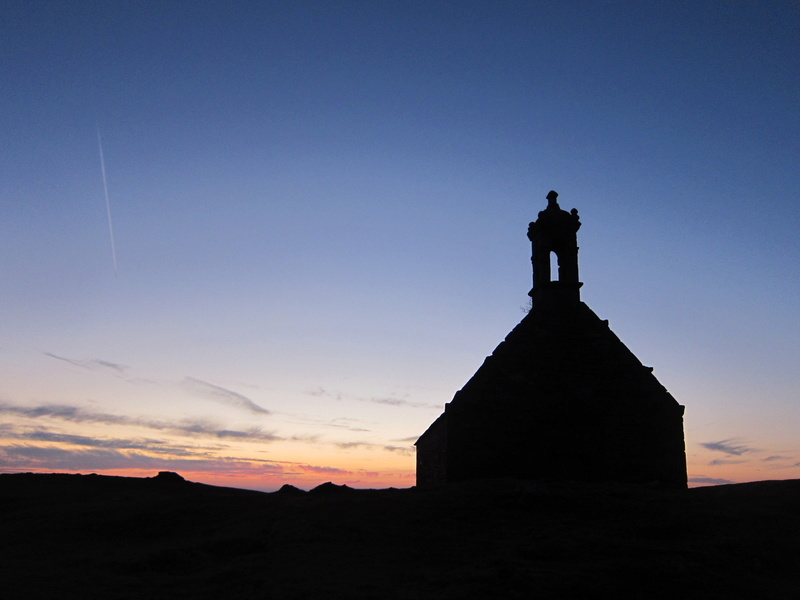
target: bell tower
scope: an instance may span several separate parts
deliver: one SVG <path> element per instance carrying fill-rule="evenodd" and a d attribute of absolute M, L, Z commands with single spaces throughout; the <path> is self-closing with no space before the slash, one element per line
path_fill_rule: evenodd
<path fill-rule="evenodd" d="M 505 338 L 446 406 L 444 411 L 417 440 L 417 486 L 424 487 L 489 477 L 510 477 L 544 481 L 606 482 L 657 485 L 685 490 L 687 478 L 683 422 L 684 409 L 653 374 L 653 368 L 644 366 L 607 325 L 580 298 L 577 233 L 581 225 L 576 209 L 566 212 L 558 206 L 556 191 L 547 193 L 548 205 L 529 226 L 533 268 L 532 309 Z"/>
<path fill-rule="evenodd" d="M 558 194 L 554 190 L 547 193 L 548 207 L 539 213 L 537 220 L 529 224 L 528 237 L 532 244 L 533 287 L 529 293 L 533 301 L 533 309 L 566 307 L 580 302 L 580 288 L 583 284 L 579 282 L 577 232 L 581 225 L 577 210 L 573 208 L 569 213 L 561 209 L 557 201 Z"/>

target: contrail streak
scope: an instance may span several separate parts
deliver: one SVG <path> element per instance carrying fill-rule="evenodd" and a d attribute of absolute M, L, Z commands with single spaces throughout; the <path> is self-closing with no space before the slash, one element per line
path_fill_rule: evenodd
<path fill-rule="evenodd" d="M 97 124 L 97 133 L 101 168 L 106 205 L 112 255 L 115 277 L 118 277 L 117 262 L 116 258 L 115 245 L 112 221 L 106 174 L 101 136 L 99 128 L 99 124 Z"/>

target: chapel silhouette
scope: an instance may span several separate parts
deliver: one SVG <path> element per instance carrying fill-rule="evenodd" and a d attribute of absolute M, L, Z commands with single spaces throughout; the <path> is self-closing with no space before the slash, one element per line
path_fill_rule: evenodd
<path fill-rule="evenodd" d="M 449 482 L 500 477 L 593 482 L 650 483 L 685 489 L 687 480 L 683 424 L 684 409 L 633 354 L 580 298 L 577 233 L 581 225 L 576 208 L 569 213 L 559 208 L 556 191 L 547 195 L 548 205 L 529 226 L 528 236 L 532 244 L 533 281 L 531 310 L 504 340 L 417 441 L 417 486 L 428 487 Z M 551 257 L 558 262 L 551 273 Z"/>

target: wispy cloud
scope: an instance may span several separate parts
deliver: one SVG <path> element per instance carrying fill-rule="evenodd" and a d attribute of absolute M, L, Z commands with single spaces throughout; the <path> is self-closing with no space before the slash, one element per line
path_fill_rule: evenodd
<path fill-rule="evenodd" d="M 410 456 L 415 454 L 415 451 L 413 447 L 405 446 L 399 446 L 386 445 L 382 446 L 383 450 L 396 453 L 405 456 Z"/>
<path fill-rule="evenodd" d="M 365 447 L 372 448 L 374 447 L 374 444 L 363 442 L 339 442 L 334 445 L 341 449 L 349 449 Z"/>
<path fill-rule="evenodd" d="M 703 484 L 714 485 L 718 485 L 733 484 L 733 481 L 727 479 L 721 478 L 715 478 L 703 476 L 695 476 L 688 479 L 688 483 Z"/>
<path fill-rule="evenodd" d="M 350 475 L 354 472 L 346 470 L 333 467 L 320 466 L 306 465 L 297 465 L 304 473 L 325 474 Z"/>
<path fill-rule="evenodd" d="M 185 455 L 196 454 L 185 447 L 179 447 L 160 440 L 148 439 L 100 438 L 78 435 L 58 433 L 39 430 L 40 431 L 21 432 L 13 437 L 21 440 L 51 442 L 86 447 L 132 450 L 141 450 L 161 454 Z"/>
<path fill-rule="evenodd" d="M 380 450 L 397 453 L 402 455 L 409 456 L 414 454 L 414 450 L 413 446 L 400 446 L 377 444 L 365 442 L 340 442 L 335 444 L 335 446 L 341 449 L 346 450 L 361 448 L 375 450 Z"/>
<path fill-rule="evenodd" d="M 400 407 L 419 408 L 439 408 L 438 406 L 425 403 L 415 402 L 392 395 L 386 396 L 376 396 L 366 397 L 335 391 L 328 390 L 320 386 L 316 387 L 306 391 L 306 394 L 317 397 L 327 397 L 339 401 L 348 400 Z"/>
<path fill-rule="evenodd" d="M 355 425 L 360 422 L 356 419 L 343 417 L 339 417 L 326 424 L 327 426 L 332 427 L 347 429 L 348 431 L 359 432 L 369 432 L 371 430 Z"/>
<path fill-rule="evenodd" d="M 383 404 L 391 406 L 401 406 L 417 408 L 422 408 L 430 406 L 423 403 L 414 402 L 401 398 L 389 396 L 385 397 L 372 397 L 362 400 L 369 402 L 379 404 Z"/>
<path fill-rule="evenodd" d="M 762 459 L 761 458 L 762 462 L 771 462 L 787 460 L 791 460 L 793 458 L 791 457 L 784 456 L 778 455 L 771 455 L 773 456 L 769 456 Z"/>
<path fill-rule="evenodd" d="M 261 406 L 246 396 L 230 389 L 193 377 L 185 377 L 182 383 L 183 387 L 194 393 L 217 402 L 245 410 L 251 413 L 265 415 L 271 414 L 269 410 Z M 128 366 L 102 359 L 79 359 L 67 357 L 48 352 L 42 352 L 46 356 L 87 370 L 112 370 L 116 376 L 123 376 L 129 370 Z M 155 383 L 148 379 L 125 377 L 130 383 Z"/>
<path fill-rule="evenodd" d="M 180 471 L 197 471 L 259 475 L 272 474 L 283 474 L 287 471 L 284 465 L 251 461 L 246 459 L 174 457 L 153 456 L 142 452 L 126 452 L 109 448 L 85 450 L 47 446 L 25 445 L 0 446 L 0 466 L 7 469 L 19 468 L 76 471 L 87 471 L 119 469 L 146 469 Z"/>
<path fill-rule="evenodd" d="M 222 439 L 234 439 L 243 441 L 270 442 L 286 439 L 269 431 L 265 431 L 258 427 L 254 427 L 244 430 L 234 430 L 223 428 L 210 421 L 188 419 L 172 422 L 89 411 L 73 405 L 44 405 L 32 407 L 25 407 L 0 402 L 0 412 L 36 419 L 46 417 L 77 423 L 93 423 L 131 426 L 189 436 L 204 436 Z M 298 441 L 306 441 L 312 438 L 295 437 L 287 439 Z"/>
<path fill-rule="evenodd" d="M 65 357 L 48 352 L 43 352 L 44 355 L 85 369 L 109 369 L 115 371 L 120 374 L 122 374 L 130 367 L 102 359 L 76 359 Z"/>
<path fill-rule="evenodd" d="M 342 400 L 343 397 L 341 393 L 328 391 L 320 386 L 310 389 L 306 390 L 305 394 L 317 397 L 327 397 L 332 398 L 336 400 Z"/>
<path fill-rule="evenodd" d="M 95 437 L 65 433 L 41 426 L 14 425 L 6 423 L 0 425 L 0 439 L 20 442 L 0 446 L 0 450 L 6 450 L 11 453 L 20 455 L 31 454 L 46 454 L 47 449 L 54 448 L 79 454 L 87 452 L 84 448 L 121 451 L 127 455 L 127 451 L 133 451 L 184 458 L 193 458 L 252 462 L 268 464 L 282 464 L 296 467 L 298 463 L 290 461 L 269 460 L 260 458 L 220 456 L 219 451 L 227 447 L 221 444 L 202 445 L 192 444 L 177 444 L 173 441 L 150 438 L 129 438 Z M 43 441 L 47 446 L 38 445 Z M 79 448 L 68 448 L 75 445 Z M 24 448 L 33 449 L 29 451 Z"/>
<path fill-rule="evenodd" d="M 175 424 L 171 424 L 163 428 L 171 432 L 195 436 L 207 436 L 222 439 L 234 439 L 244 441 L 267 442 L 281 441 L 287 439 L 277 435 L 273 432 L 265 431 L 258 427 L 253 427 L 246 430 L 234 430 L 221 428 L 212 422 L 208 422 L 197 420 L 185 420 Z M 290 439 L 300 440 L 304 438 L 295 437 Z"/>
<path fill-rule="evenodd" d="M 748 460 L 741 460 L 719 459 L 715 459 L 707 463 L 711 466 L 729 465 L 734 464 L 741 464 L 749 462 Z"/>
<path fill-rule="evenodd" d="M 45 417 L 49 417 L 74 422 L 97 422 L 112 425 L 130 424 L 135 420 L 128 417 L 88 411 L 74 405 L 58 404 L 49 404 L 30 407 L 14 405 L 7 403 L 0 403 L 0 413 L 7 413 L 35 419 Z"/>
<path fill-rule="evenodd" d="M 736 439 L 732 438 L 720 441 L 703 443 L 699 444 L 708 450 L 720 452 L 729 455 L 740 456 L 748 452 L 753 452 L 754 448 L 749 447 Z"/>
<path fill-rule="evenodd" d="M 258 414 L 270 414 L 270 411 L 260 406 L 247 397 L 235 391 L 191 377 L 186 377 L 183 384 L 192 391 L 212 400 L 247 410 L 247 411 Z"/>

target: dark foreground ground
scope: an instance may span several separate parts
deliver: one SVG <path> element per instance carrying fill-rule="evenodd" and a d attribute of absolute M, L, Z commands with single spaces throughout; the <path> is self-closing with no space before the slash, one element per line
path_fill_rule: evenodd
<path fill-rule="evenodd" d="M 680 492 L 613 486 L 596 487 L 501 480 L 458 485 L 434 490 L 357 490 L 326 484 L 309 492 L 290 490 L 268 494 L 188 483 L 173 474 L 140 480 L 96 475 L 0 475 L 0 597 L 7 599 L 155 599 L 346 598 L 363 599 L 548 598 L 722 598 L 800 598 L 800 480 L 763 482 L 697 489 Z"/>

